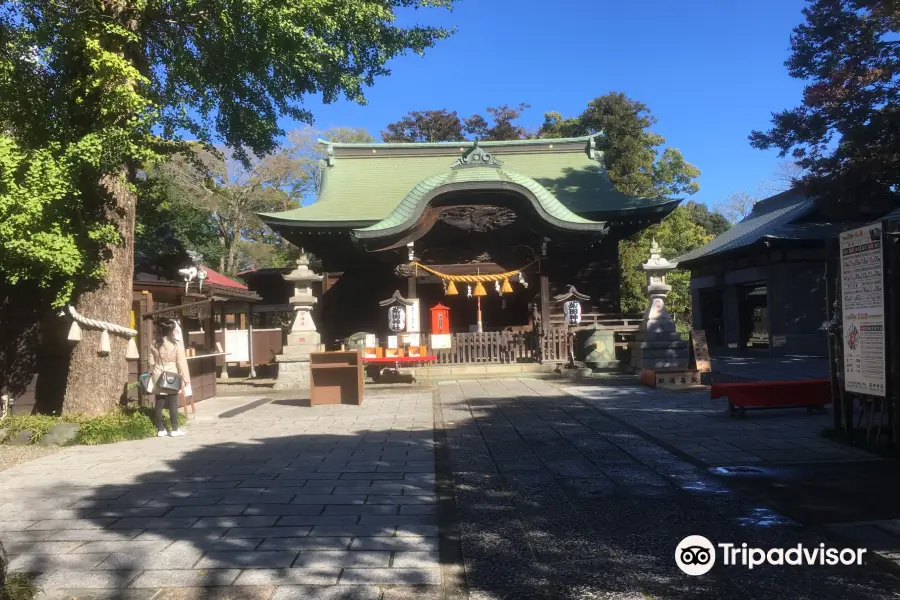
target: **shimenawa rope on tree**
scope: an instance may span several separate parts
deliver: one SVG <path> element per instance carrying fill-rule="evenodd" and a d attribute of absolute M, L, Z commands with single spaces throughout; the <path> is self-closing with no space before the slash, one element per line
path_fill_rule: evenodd
<path fill-rule="evenodd" d="M 136 330 L 115 324 L 85 317 L 77 312 L 75 308 L 70 305 L 68 311 L 73 321 L 68 334 L 68 340 L 78 342 L 82 339 L 80 326 L 101 331 L 99 354 L 108 354 L 110 351 L 109 332 L 128 339 L 128 344 L 125 358 L 132 359 L 140 358 L 134 338 L 139 334 Z"/>

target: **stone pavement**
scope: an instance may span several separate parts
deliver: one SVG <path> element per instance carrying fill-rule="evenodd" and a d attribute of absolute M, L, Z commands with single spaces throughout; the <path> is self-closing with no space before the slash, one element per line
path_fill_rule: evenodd
<path fill-rule="evenodd" d="M 34 573 L 46 599 L 183 600 L 187 599 L 312 600 L 544 600 L 743 598 L 875 599 L 899 597 L 900 581 L 869 564 L 859 567 L 716 567 L 706 576 L 691 579 L 677 570 L 672 556 L 677 543 L 688 533 L 765 548 L 828 543 L 826 539 L 735 491 L 721 478 L 649 441 L 596 407 L 637 389 L 610 387 L 584 401 L 547 382 L 523 379 L 448 382 L 430 390 L 367 390 L 364 406 L 306 407 L 307 402 L 282 398 L 263 403 L 257 396 L 203 402 L 187 436 L 70 449 L 0 472 L 0 536 L 13 558 L 12 569 Z"/>
<path fill-rule="evenodd" d="M 844 540 L 849 544 L 865 547 L 876 553 L 882 561 L 900 571 L 900 519 L 888 519 L 882 520 L 832 524 L 827 526 L 826 530 L 834 537 Z"/>
<path fill-rule="evenodd" d="M 728 414 L 727 399 L 710 400 L 709 391 L 671 392 L 637 385 L 579 384 L 564 388 L 602 411 L 611 418 L 636 429 L 672 450 L 702 464 L 714 466 L 772 463 L 830 462 L 854 460 L 870 460 L 877 458 L 865 451 L 834 442 L 822 436 L 822 431 L 833 423 L 831 414 L 809 414 L 805 409 L 747 410 L 745 418 L 735 418 Z"/>
<path fill-rule="evenodd" d="M 35 581 L 49 598 L 86 598 L 157 599 L 230 597 L 269 599 L 389 599 L 418 597 L 440 586 L 433 441 L 433 392 L 403 392 L 368 392 L 363 406 L 305 407 L 304 403 L 278 399 L 227 419 L 215 415 L 255 398 L 213 400 L 198 404 L 198 418 L 183 438 L 157 438 L 98 447 L 77 447 L 0 472 L 0 537 L 12 559 L 10 569 L 40 574 Z M 232 586 L 230 592 L 210 588 Z"/>
<path fill-rule="evenodd" d="M 676 598 L 681 599 L 762 598 L 855 599 L 898 598 L 900 581 L 874 567 L 767 566 L 750 569 L 717 564 L 710 573 L 694 579 L 679 572 L 673 557 L 676 544 L 688 534 L 704 535 L 714 543 L 729 542 L 763 548 L 830 545 L 830 541 L 731 491 L 724 479 L 711 476 L 707 470 L 682 460 L 626 428 L 586 403 L 547 382 L 523 379 L 448 382 L 440 385 L 438 468 L 439 482 L 447 475 L 454 488 L 459 537 L 471 599 L 484 600 L 566 600 Z"/>

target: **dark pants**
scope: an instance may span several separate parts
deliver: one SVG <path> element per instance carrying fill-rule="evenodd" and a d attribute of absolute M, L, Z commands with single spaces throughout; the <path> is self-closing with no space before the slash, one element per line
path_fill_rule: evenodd
<path fill-rule="evenodd" d="M 157 394 L 155 402 L 155 420 L 158 431 L 165 431 L 163 412 L 163 408 L 168 408 L 170 417 L 171 426 L 171 430 L 174 431 L 178 429 L 178 394 Z"/>

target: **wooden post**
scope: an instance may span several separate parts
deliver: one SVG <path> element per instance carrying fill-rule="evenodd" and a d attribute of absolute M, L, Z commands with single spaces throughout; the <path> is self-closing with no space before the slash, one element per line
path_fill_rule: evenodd
<path fill-rule="evenodd" d="M 477 326 L 476 330 L 478 334 L 483 332 L 483 326 L 481 306 L 481 297 L 477 296 Z"/>
<path fill-rule="evenodd" d="M 543 331 L 547 331 L 550 327 L 550 293 L 548 276 L 544 275 L 540 275 L 540 285 L 541 319 Z"/>
<path fill-rule="evenodd" d="M 836 433 L 841 430 L 842 418 L 840 384 L 837 358 L 836 345 L 842 338 L 830 330 L 827 335 L 829 366 L 831 382 L 832 406 L 833 425 Z M 840 275 L 840 266 L 835 257 L 839 256 L 839 249 L 835 240 L 830 240 L 826 245 L 825 265 L 826 269 L 825 279 L 826 303 L 826 320 L 830 323 L 835 317 L 834 304 L 836 296 L 836 287 L 837 279 Z"/>
<path fill-rule="evenodd" d="M 248 338 L 248 352 L 250 367 L 250 377 L 255 378 L 256 376 L 253 349 L 253 304 L 248 302 L 248 314 L 247 318 Z"/>
<path fill-rule="evenodd" d="M 223 350 L 226 354 L 223 358 L 223 362 L 220 377 L 222 379 L 228 379 L 229 375 L 227 370 L 227 342 L 226 338 L 227 324 L 226 310 L 224 304 L 222 304 L 221 313 L 220 311 L 223 337 L 222 335 L 222 344 Z"/>
<path fill-rule="evenodd" d="M 887 364 L 886 381 L 887 385 L 885 400 L 888 404 L 891 430 L 891 440 L 896 450 L 900 451 L 900 406 L 898 406 L 898 393 L 900 393 L 900 367 L 897 360 L 900 355 L 900 334 L 897 330 L 900 325 L 900 294 L 897 290 L 897 285 L 900 281 L 900 225 L 894 220 L 882 220 L 883 259 L 886 263 L 884 289 L 886 294 L 885 303 L 885 330 L 887 334 L 885 342 L 885 351 Z"/>

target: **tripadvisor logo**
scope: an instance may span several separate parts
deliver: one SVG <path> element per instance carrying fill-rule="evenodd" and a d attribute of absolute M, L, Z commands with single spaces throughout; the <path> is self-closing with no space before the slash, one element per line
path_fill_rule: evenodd
<path fill-rule="evenodd" d="M 814 547 L 806 547 L 802 544 L 787 548 L 774 548 L 766 550 L 761 548 L 751 547 L 747 544 L 721 543 L 715 545 L 704 536 L 692 535 L 683 539 L 675 549 L 675 560 L 677 565 L 686 575 L 697 576 L 702 575 L 710 571 L 717 561 L 717 553 L 724 566 L 741 566 L 750 569 L 763 565 L 784 566 L 801 566 L 808 565 L 831 566 L 844 565 L 863 565 L 863 556 L 868 549 L 856 548 L 831 548 L 822 543 Z"/>

